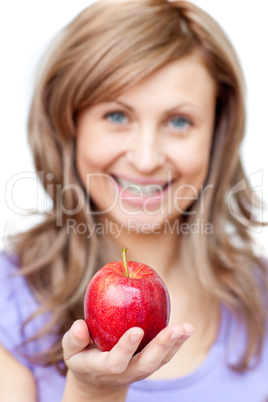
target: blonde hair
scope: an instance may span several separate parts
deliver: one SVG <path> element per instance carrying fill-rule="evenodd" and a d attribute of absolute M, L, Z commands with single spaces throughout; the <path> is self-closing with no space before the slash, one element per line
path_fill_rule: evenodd
<path fill-rule="evenodd" d="M 75 166 L 75 151 L 76 115 L 79 110 L 119 94 L 166 64 L 197 51 L 217 84 L 218 97 L 210 166 L 207 182 L 212 184 L 212 190 L 201 193 L 207 209 L 201 214 L 187 215 L 187 221 L 194 222 L 200 217 L 213 226 L 213 235 L 182 236 L 182 257 L 192 268 L 204 288 L 223 302 L 239 316 L 244 324 L 248 335 L 248 345 L 235 368 L 241 371 L 247 368 L 253 356 L 260 355 L 265 331 L 265 309 L 257 280 L 264 277 L 264 268 L 255 254 L 250 233 L 251 227 L 260 224 L 251 217 L 251 194 L 248 186 L 242 191 L 236 192 L 230 200 L 227 196 L 231 188 L 242 180 L 247 184 L 239 156 L 240 144 L 244 134 L 245 121 L 244 88 L 243 75 L 235 52 L 225 33 L 210 16 L 188 1 L 138 0 L 111 1 L 97 1 L 78 15 L 56 38 L 44 61 L 35 90 L 29 117 L 29 139 L 37 170 L 43 173 L 43 186 L 53 200 L 53 208 L 44 218 L 43 222 L 25 233 L 21 233 L 13 239 L 13 248 L 20 258 L 22 271 L 41 306 L 38 314 L 49 310 L 51 319 L 37 336 L 38 338 L 56 328 L 58 339 L 39 360 L 47 364 L 59 364 L 62 358 L 61 337 L 75 319 L 83 317 L 83 298 L 87 283 L 100 265 L 99 246 L 100 239 L 95 234 L 90 239 L 66 231 L 67 211 L 73 211 L 72 217 L 78 223 L 88 223 L 92 228 L 94 221 L 86 209 L 91 197 L 83 191 Z M 69 192 L 63 194 L 62 204 L 64 208 L 57 208 L 57 188 L 69 187 Z M 236 219 L 230 210 L 230 205 L 242 219 Z M 200 198 L 193 206 L 199 211 Z M 231 227 L 233 235 L 228 234 Z"/>

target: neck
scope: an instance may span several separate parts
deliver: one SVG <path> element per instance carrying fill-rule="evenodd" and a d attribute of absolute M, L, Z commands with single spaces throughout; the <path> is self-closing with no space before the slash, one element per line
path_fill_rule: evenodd
<path fill-rule="evenodd" d="M 129 232 L 131 231 L 126 232 L 122 231 L 119 236 L 115 236 L 113 232 L 101 237 L 101 241 L 105 250 L 104 263 L 120 260 L 122 247 L 127 247 L 127 260 L 131 260 L 141 262 L 148 265 L 156 270 L 163 279 L 171 274 L 173 270 L 178 270 L 179 250 L 179 237 L 171 233 L 158 233 L 156 234 L 152 233 L 144 234 L 136 233 L 135 231 Z"/>

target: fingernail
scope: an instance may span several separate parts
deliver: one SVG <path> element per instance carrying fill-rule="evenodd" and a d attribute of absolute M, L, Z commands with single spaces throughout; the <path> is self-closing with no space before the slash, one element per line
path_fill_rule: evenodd
<path fill-rule="evenodd" d="M 189 334 L 193 334 L 195 331 L 195 329 L 192 324 L 188 323 L 184 323 L 183 326 L 185 333 Z"/>
<path fill-rule="evenodd" d="M 192 334 L 186 334 L 188 333 L 184 334 L 181 338 L 184 342 L 185 341 L 192 336 L 190 335 Z"/>
<path fill-rule="evenodd" d="M 138 342 L 141 338 L 143 334 L 141 333 L 135 333 L 131 334 L 130 338 L 130 342 L 133 343 L 134 343 Z"/>
<path fill-rule="evenodd" d="M 173 331 L 170 336 L 170 340 L 174 341 L 179 339 L 183 334 L 176 331 Z"/>
<path fill-rule="evenodd" d="M 72 335 L 76 341 L 79 341 L 79 338 L 76 333 L 76 323 L 74 322 L 71 327 L 70 330 L 70 331 Z"/>

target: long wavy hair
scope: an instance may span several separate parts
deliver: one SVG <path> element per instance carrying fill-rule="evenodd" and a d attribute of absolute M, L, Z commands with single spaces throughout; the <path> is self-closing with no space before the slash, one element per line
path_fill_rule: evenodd
<path fill-rule="evenodd" d="M 99 246 L 102 239 L 95 234 L 88 238 L 66 230 L 67 221 L 71 214 L 77 225 L 85 223 L 93 227 L 94 221 L 87 208 L 91 198 L 82 188 L 75 166 L 76 114 L 82 109 L 116 96 L 168 63 L 197 51 L 217 85 L 217 101 L 215 125 L 209 170 L 206 183 L 212 187 L 207 191 L 203 191 L 194 205 L 196 214 L 188 214 L 186 219 L 190 224 L 200 219 L 213 226 L 213 234 L 180 236 L 183 245 L 182 262 L 189 265 L 204 289 L 224 303 L 240 318 L 245 327 L 248 341 L 243 354 L 233 369 L 240 371 L 247 370 L 253 356 L 260 356 L 265 333 L 266 312 L 260 288 L 265 278 L 265 269 L 255 252 L 251 229 L 261 224 L 254 218 L 252 200 L 256 206 L 240 160 L 239 151 L 245 128 L 245 86 L 239 61 L 231 43 L 222 29 L 209 15 L 188 1 L 142 0 L 104 0 L 95 3 L 84 10 L 60 32 L 49 49 L 40 67 L 29 116 L 29 139 L 37 171 L 42 173 L 42 185 L 53 201 L 53 208 L 43 216 L 42 222 L 24 233 L 20 233 L 11 239 L 11 246 L 19 258 L 21 270 L 40 305 L 36 315 L 50 311 L 50 318 L 45 327 L 35 336 L 40 338 L 54 330 L 58 336 L 50 350 L 39 356 L 37 361 L 47 364 L 54 364 L 59 367 L 62 360 L 61 337 L 75 319 L 83 317 L 83 299 L 86 287 L 92 276 L 101 265 Z"/>

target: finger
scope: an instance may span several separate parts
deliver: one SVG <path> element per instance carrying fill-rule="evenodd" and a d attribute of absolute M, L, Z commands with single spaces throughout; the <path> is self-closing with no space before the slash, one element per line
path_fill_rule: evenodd
<path fill-rule="evenodd" d="M 102 352 L 97 347 L 90 349 L 86 348 L 79 353 L 73 354 L 71 361 L 72 368 L 81 372 L 95 373 L 95 375 L 103 375 L 122 374 L 127 367 L 141 340 L 144 333 L 142 329 L 134 327 L 130 329 L 121 337 L 116 345 L 110 351 Z"/>
<path fill-rule="evenodd" d="M 138 370 L 140 374 L 148 375 L 156 370 L 162 366 L 166 361 L 166 356 L 171 355 L 169 359 L 177 352 L 182 345 L 191 335 L 194 330 L 190 323 L 185 325 L 186 326 L 182 325 L 170 325 L 163 330 L 145 347 L 141 353 L 133 358 L 133 363 L 131 362 L 133 366 L 135 365 Z"/>
<path fill-rule="evenodd" d="M 195 331 L 193 326 L 192 325 L 188 323 L 181 324 L 184 329 L 184 333 L 178 340 L 170 350 L 165 357 L 162 362 L 161 365 L 162 366 L 168 363 L 175 355 L 179 350 L 184 343 L 193 335 Z"/>
<path fill-rule="evenodd" d="M 104 356 L 105 361 L 103 362 L 110 374 L 119 374 L 123 373 L 126 369 L 131 359 L 138 347 L 142 339 L 144 332 L 141 328 L 133 327 L 127 331 L 119 340 L 118 342 L 109 353 Z"/>
<path fill-rule="evenodd" d="M 69 331 L 67 331 L 63 337 L 62 344 L 64 355 L 65 361 L 69 359 L 74 355 L 80 352 L 86 348 L 91 342 L 91 338 L 90 338 L 88 329 L 85 321 L 81 320 L 76 320 L 73 324 Z"/>

